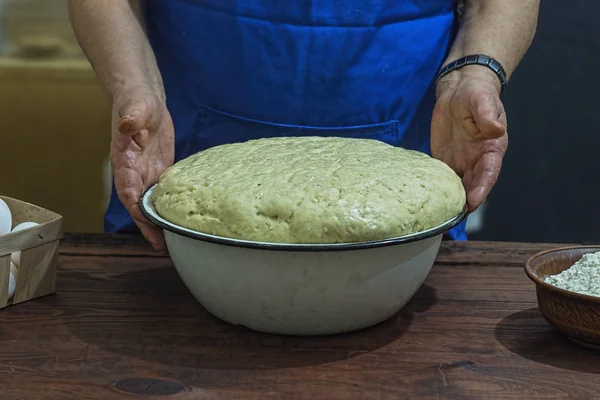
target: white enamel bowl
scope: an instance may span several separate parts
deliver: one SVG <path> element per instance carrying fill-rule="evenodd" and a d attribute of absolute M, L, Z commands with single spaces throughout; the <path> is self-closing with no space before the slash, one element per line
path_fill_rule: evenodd
<path fill-rule="evenodd" d="M 374 242 L 324 245 L 300 245 L 253 242 L 213 236 L 184 228 L 161 218 L 155 210 L 151 198 L 153 186 L 140 198 L 140 206 L 145 217 L 163 229 L 168 249 L 177 272 L 194 297 L 211 313 L 218 318 L 235 325 L 266 333 L 292 335 L 318 335 L 343 333 L 369 327 L 384 321 L 401 310 L 424 282 L 436 258 L 444 233 L 461 222 L 467 209 L 455 218 L 435 228 L 412 235 Z"/>

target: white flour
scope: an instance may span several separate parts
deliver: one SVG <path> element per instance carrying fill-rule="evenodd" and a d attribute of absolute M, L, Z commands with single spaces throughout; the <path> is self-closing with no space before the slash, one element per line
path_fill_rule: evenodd
<path fill-rule="evenodd" d="M 562 289 L 593 296 L 600 296 L 600 252 L 584 254 L 581 259 L 569 268 L 556 275 L 550 275 L 544 278 L 545 282 Z"/>

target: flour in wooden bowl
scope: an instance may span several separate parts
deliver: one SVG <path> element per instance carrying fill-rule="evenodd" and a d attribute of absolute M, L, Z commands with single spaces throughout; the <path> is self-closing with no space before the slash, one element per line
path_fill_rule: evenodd
<path fill-rule="evenodd" d="M 465 206 L 466 196 L 460 178 L 446 164 L 423 153 L 392 146 L 376 140 L 327 137 L 289 137 L 263 139 L 214 147 L 191 156 L 175 164 L 162 175 L 153 194 L 154 207 L 160 216 L 173 223 L 192 230 L 224 237 L 263 242 L 305 244 L 347 243 L 378 240 L 406 235 L 435 227 L 459 215 Z"/>
<path fill-rule="evenodd" d="M 569 268 L 557 274 L 544 277 L 545 282 L 556 287 L 573 292 L 593 296 L 600 296 L 600 252 L 584 254 L 582 258 Z"/>

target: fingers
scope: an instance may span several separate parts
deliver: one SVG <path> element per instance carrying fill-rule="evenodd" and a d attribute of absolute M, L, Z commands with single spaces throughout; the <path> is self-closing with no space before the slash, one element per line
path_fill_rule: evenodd
<path fill-rule="evenodd" d="M 156 251 L 164 254 L 168 254 L 168 250 L 167 250 L 163 232 L 161 229 L 148 223 L 140 223 L 139 224 L 137 220 L 136 223 L 140 229 L 143 235 Z"/>
<path fill-rule="evenodd" d="M 129 213 L 144 236 L 156 250 L 162 251 L 166 249 L 164 237 L 161 229 L 148 221 L 141 212 L 138 202 L 145 189 L 156 181 L 164 169 L 163 164 L 172 164 L 173 154 L 173 127 L 165 105 L 159 98 L 146 88 L 136 87 L 130 90 L 115 94 L 113 98 L 113 120 L 117 121 L 113 124 L 111 148 L 111 164 L 113 168 L 115 186 L 119 199 Z"/>
<path fill-rule="evenodd" d="M 506 132 L 506 118 L 503 106 L 497 95 L 486 92 L 482 92 L 473 96 L 471 107 L 474 121 L 471 121 L 471 124 L 466 126 L 467 131 L 476 138 L 487 139 L 494 139 L 502 137 Z"/>
<path fill-rule="evenodd" d="M 158 252 L 166 252 L 166 244 L 162 230 L 147 220 L 143 215 L 136 200 L 135 204 L 131 205 L 126 203 L 126 207 L 143 236 L 152 246 Z"/>
<path fill-rule="evenodd" d="M 143 182 L 140 174 L 129 167 L 123 166 L 119 168 L 119 173 L 114 175 L 115 185 L 119 199 L 130 214 L 143 235 L 148 240 L 155 250 L 164 252 L 166 247 L 162 230 L 151 223 L 143 216 L 139 207 L 138 202 L 144 190 Z"/>
<path fill-rule="evenodd" d="M 471 170 L 466 170 L 462 177 L 462 183 L 464 188 L 469 188 L 472 186 L 473 178 L 473 171 Z"/>
<path fill-rule="evenodd" d="M 142 149 L 146 147 L 148 143 L 149 139 L 149 134 L 147 129 L 143 129 L 136 134 L 132 136 L 132 140 Z"/>
<path fill-rule="evenodd" d="M 144 97 L 129 99 L 119 108 L 119 119 L 117 123 L 117 127 L 120 133 L 131 136 L 137 134 L 144 128 L 149 127 L 152 123 L 154 114 L 158 111 L 153 99 Z"/>
<path fill-rule="evenodd" d="M 486 153 L 477 163 L 473 171 L 472 182 L 467 186 L 467 200 L 469 212 L 473 212 L 484 202 L 498 178 L 502 164 L 502 155 L 495 153 Z"/>
<path fill-rule="evenodd" d="M 139 206 L 135 205 L 130 212 L 134 219 L 134 221 L 140 230 L 145 239 L 149 242 L 156 251 L 166 253 L 166 245 L 164 237 L 162 230 L 145 219 L 139 209 Z"/>

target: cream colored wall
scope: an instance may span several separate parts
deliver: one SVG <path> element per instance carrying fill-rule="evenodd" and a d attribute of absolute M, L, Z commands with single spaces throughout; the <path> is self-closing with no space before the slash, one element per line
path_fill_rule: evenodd
<path fill-rule="evenodd" d="M 100 232 L 103 228 L 102 218 L 106 202 L 108 179 L 106 168 L 110 137 L 110 105 L 102 92 L 88 63 L 83 59 L 39 61 L 22 60 L 11 58 L 0 58 L 0 194 L 18 198 L 52 210 L 64 216 L 65 231 Z"/>
<path fill-rule="evenodd" d="M 92 69 L 79 48 L 69 24 L 65 0 L 0 0 L 0 30 L 2 39 L 0 61 L 0 193 L 39 205 L 64 215 L 64 230 L 82 232 L 101 232 L 103 228 L 103 215 L 107 202 L 112 178 L 108 166 L 108 156 L 110 136 L 110 105 L 101 90 Z"/>
<path fill-rule="evenodd" d="M 5 49 L 17 54 L 46 54 L 74 57 L 80 56 L 81 52 L 68 21 L 67 0 L 0 0 L 0 26 L 5 42 Z"/>

